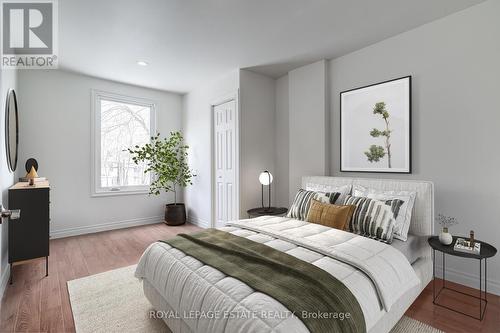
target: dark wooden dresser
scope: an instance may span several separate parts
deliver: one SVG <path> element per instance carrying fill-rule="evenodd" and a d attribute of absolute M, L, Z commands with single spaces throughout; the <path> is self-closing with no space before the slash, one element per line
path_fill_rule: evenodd
<path fill-rule="evenodd" d="M 9 220 L 8 232 L 9 262 L 11 270 L 10 279 L 11 284 L 13 275 L 12 266 L 15 264 L 32 259 L 45 257 L 46 265 L 46 277 L 48 273 L 49 239 L 49 228 L 50 218 L 49 207 L 50 201 L 49 197 L 50 189 L 50 185 L 48 181 L 36 182 L 34 186 L 29 186 L 27 182 L 20 182 L 9 188 L 8 195 L 10 209 L 20 209 L 20 218 L 16 220 Z"/>

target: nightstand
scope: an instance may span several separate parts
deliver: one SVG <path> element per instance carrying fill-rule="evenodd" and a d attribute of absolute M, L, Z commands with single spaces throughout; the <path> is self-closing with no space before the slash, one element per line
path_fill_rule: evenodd
<path fill-rule="evenodd" d="M 254 208 L 247 210 L 247 215 L 248 213 L 249 218 L 261 216 L 271 215 L 272 216 L 284 216 L 288 211 L 288 209 L 284 207 L 260 207 L 258 208 Z"/>
<path fill-rule="evenodd" d="M 466 253 L 454 250 L 454 245 L 458 237 L 454 236 L 451 245 L 445 245 L 441 244 L 437 236 L 432 237 L 428 238 L 428 242 L 433 251 L 433 302 L 434 304 L 464 315 L 471 317 L 478 320 L 483 320 L 487 304 L 487 259 L 494 256 L 498 252 L 496 248 L 489 244 L 478 240 L 475 241 L 481 244 L 481 250 L 479 254 Z M 459 257 L 475 259 L 479 260 L 479 286 L 479 297 L 450 288 L 446 287 L 445 272 L 445 254 Z M 437 300 L 443 289 L 446 289 L 479 300 L 479 317 L 468 314 L 438 303 Z M 442 252 L 442 262 L 443 260 L 442 272 L 443 286 L 436 294 L 435 279 L 436 281 L 435 254 L 436 250 Z M 484 295 L 483 290 L 483 259 L 484 261 Z M 459 237 L 463 239 L 467 237 Z"/>

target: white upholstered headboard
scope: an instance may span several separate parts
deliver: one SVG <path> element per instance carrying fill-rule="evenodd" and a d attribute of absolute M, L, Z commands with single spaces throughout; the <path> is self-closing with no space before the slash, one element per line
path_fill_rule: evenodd
<path fill-rule="evenodd" d="M 432 182 L 426 181 L 401 180 L 387 179 L 361 178 L 337 177 L 314 176 L 306 176 L 302 178 L 302 188 L 309 190 L 328 192 L 329 188 L 347 185 L 358 185 L 379 190 L 392 191 L 412 191 L 417 193 L 414 208 L 410 225 L 409 233 L 420 236 L 428 236 L 433 235 L 434 227 L 434 186 Z"/>

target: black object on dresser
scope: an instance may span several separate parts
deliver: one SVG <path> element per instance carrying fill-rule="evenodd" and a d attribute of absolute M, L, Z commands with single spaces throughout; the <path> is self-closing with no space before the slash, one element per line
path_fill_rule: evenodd
<path fill-rule="evenodd" d="M 38 182 L 33 186 L 29 186 L 27 182 L 21 182 L 16 184 L 10 188 L 8 193 L 9 201 L 9 205 L 11 209 L 21 209 L 20 218 L 16 220 L 9 220 L 8 232 L 9 262 L 11 270 L 10 273 L 10 283 L 12 283 L 13 272 L 12 267 L 15 263 L 27 260 L 44 257 L 46 261 L 46 277 L 48 273 L 49 239 L 49 225 L 50 221 L 49 208 L 49 202 L 50 184 L 45 180 L 44 182 Z"/>
<path fill-rule="evenodd" d="M 477 243 L 481 243 L 480 254 L 466 253 L 454 250 L 454 245 L 458 237 L 453 235 L 453 242 L 449 245 L 445 245 L 440 243 L 438 236 L 433 236 L 428 238 L 428 242 L 432 249 L 433 255 L 433 302 L 434 304 L 453 311 L 479 320 L 483 320 L 487 304 L 487 259 L 495 256 L 497 249 L 488 243 L 476 240 Z M 445 265 L 445 254 L 459 257 L 476 259 L 479 260 L 479 294 L 478 296 L 456 290 L 446 286 L 446 281 L 445 274 L 446 270 Z M 438 302 L 438 298 L 443 290 L 449 290 L 479 300 L 479 316 L 475 316 L 449 307 Z M 435 252 L 437 251 L 442 252 L 442 277 L 443 283 L 442 288 L 436 291 L 435 281 L 436 279 L 436 267 Z M 484 268 L 484 276 L 483 273 L 483 266 Z M 467 237 L 460 237 L 465 239 Z"/>

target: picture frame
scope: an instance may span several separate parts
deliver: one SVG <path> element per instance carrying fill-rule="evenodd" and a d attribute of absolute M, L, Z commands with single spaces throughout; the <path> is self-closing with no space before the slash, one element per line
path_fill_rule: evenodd
<path fill-rule="evenodd" d="M 411 174 L 412 170 L 412 159 L 411 142 L 412 138 L 411 123 L 412 104 L 411 102 L 412 76 L 406 76 L 348 90 L 340 92 L 340 172 L 390 173 Z"/>

